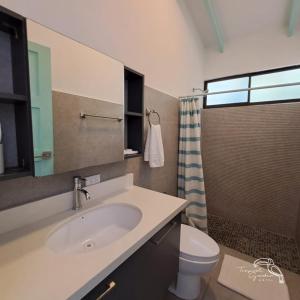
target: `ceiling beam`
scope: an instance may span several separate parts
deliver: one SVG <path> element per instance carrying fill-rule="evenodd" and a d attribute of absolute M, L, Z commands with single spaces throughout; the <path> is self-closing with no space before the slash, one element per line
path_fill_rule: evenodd
<path fill-rule="evenodd" d="M 214 32 L 217 40 L 219 50 L 222 54 L 224 51 L 224 39 L 220 24 L 216 14 L 214 6 L 212 2 L 212 0 L 204 0 L 205 6 L 211 22 L 213 29 Z"/>
<path fill-rule="evenodd" d="M 289 17 L 288 32 L 288 36 L 290 36 L 290 37 L 294 34 L 296 29 L 297 23 L 299 17 L 300 7 L 300 0 L 291 0 L 290 13 Z"/>

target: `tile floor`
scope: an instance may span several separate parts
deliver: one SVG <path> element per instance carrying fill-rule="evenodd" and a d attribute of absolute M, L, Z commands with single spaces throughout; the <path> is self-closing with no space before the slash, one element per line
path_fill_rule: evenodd
<path fill-rule="evenodd" d="M 241 253 L 235 250 L 228 248 L 224 246 L 220 245 L 221 255 L 220 260 L 218 264 L 211 274 L 202 279 L 203 283 L 202 286 L 203 288 L 201 293 L 197 300 L 245 300 L 249 299 L 219 284 L 217 281 L 221 266 L 224 254 L 228 254 L 237 257 L 246 261 L 253 262 L 254 258 Z M 290 300 L 300 300 L 300 275 L 291 272 L 284 269 L 281 269 L 284 274 L 286 282 L 288 286 L 290 295 Z M 171 294 L 169 294 L 167 300 L 178 300 L 180 299 Z M 271 299 L 265 299 L 268 300 L 273 300 Z"/>
<path fill-rule="evenodd" d="M 219 216 L 209 215 L 208 220 L 209 235 L 220 244 L 248 255 L 256 258 L 269 257 L 273 259 L 276 265 L 298 274 L 300 274 L 300 254 L 295 239 L 283 236 L 258 228 L 251 227 L 243 224 L 233 222 Z"/>

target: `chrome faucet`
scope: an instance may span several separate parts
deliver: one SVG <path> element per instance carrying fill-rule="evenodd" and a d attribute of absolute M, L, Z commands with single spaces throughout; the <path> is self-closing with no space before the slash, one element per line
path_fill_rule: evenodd
<path fill-rule="evenodd" d="M 85 196 L 86 200 L 90 200 L 90 195 L 87 190 L 83 189 L 82 187 L 82 183 L 85 182 L 85 179 L 79 176 L 75 176 L 74 179 L 74 202 L 73 209 L 76 210 L 80 210 L 82 207 L 82 203 L 80 195 L 82 192 Z"/>

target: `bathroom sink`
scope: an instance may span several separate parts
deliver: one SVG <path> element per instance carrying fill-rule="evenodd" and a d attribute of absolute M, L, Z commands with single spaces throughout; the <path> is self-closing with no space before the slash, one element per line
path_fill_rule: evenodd
<path fill-rule="evenodd" d="M 105 205 L 74 217 L 61 225 L 49 236 L 46 243 L 48 247 L 55 252 L 61 254 L 84 253 L 106 246 L 121 238 L 136 227 L 139 223 L 142 217 L 142 212 L 136 207 L 131 205 L 117 203 L 115 204 Z"/>

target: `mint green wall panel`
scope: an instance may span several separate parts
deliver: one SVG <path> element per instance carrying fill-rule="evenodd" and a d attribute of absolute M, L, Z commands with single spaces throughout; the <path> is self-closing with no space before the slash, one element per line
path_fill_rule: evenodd
<path fill-rule="evenodd" d="M 44 176 L 53 174 L 54 166 L 54 154 L 53 131 L 52 97 L 51 74 L 51 53 L 49 48 L 32 42 L 28 42 L 29 60 L 30 84 L 31 97 L 32 119 L 33 134 L 34 154 L 35 176 Z M 46 152 L 51 152 L 51 157 L 47 159 L 43 159 L 42 154 Z"/>

